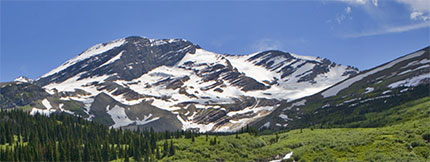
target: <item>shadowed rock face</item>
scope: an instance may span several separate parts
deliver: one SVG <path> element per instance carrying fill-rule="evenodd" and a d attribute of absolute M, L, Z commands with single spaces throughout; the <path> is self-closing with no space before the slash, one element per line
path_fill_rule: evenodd
<path fill-rule="evenodd" d="M 107 125 L 111 125 L 114 124 L 113 120 L 112 120 L 110 115 L 108 114 L 106 110 L 109 109 L 106 107 L 113 107 L 117 104 L 119 104 L 119 103 L 105 93 L 101 93 L 95 97 L 94 100 L 93 104 L 91 106 L 90 113 L 94 115 L 94 121 L 100 123 Z"/>

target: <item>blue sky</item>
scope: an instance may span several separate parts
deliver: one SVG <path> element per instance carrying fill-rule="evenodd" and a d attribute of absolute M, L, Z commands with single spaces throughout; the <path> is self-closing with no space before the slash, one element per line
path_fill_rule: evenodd
<path fill-rule="evenodd" d="M 355 0 L 269 1 L 236 1 L 232 2 L 222 1 L 129 1 L 125 2 L 113 1 L 64 1 L 60 2 L 48 1 L 15 1 L 1 0 L 0 5 L 1 24 L 0 61 L 0 82 L 10 81 L 21 75 L 35 79 L 72 58 L 93 45 L 133 35 L 145 36 L 151 38 L 183 38 L 189 40 L 207 50 L 219 53 L 240 54 L 247 54 L 269 49 L 277 49 L 303 55 L 325 57 L 337 63 L 355 66 L 362 70 L 370 68 L 429 45 L 430 5 L 428 0 Z"/>

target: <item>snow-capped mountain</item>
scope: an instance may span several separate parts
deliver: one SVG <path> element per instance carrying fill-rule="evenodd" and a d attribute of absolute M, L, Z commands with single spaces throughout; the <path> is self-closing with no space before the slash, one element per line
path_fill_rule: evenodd
<path fill-rule="evenodd" d="M 325 125 L 344 127 L 361 127 L 378 126 L 371 123 L 360 123 L 360 121 L 371 120 L 374 119 L 367 119 L 367 114 L 385 111 L 403 103 L 429 96 L 430 90 L 430 46 L 371 69 L 363 71 L 356 75 L 338 83 L 316 94 L 291 101 L 277 108 L 269 115 L 251 124 L 258 128 L 283 129 L 287 128 L 291 129 L 307 127 L 314 125 L 321 127 Z"/>
<path fill-rule="evenodd" d="M 36 80 L 35 84 L 42 86 L 51 95 L 58 96 L 59 100 L 50 99 L 46 102 L 57 102 L 50 107 L 68 106 L 64 102 L 73 102 L 75 106 L 70 112 L 85 116 L 92 120 L 106 124 L 115 128 L 124 127 L 132 129 L 138 127 L 153 127 L 158 130 L 196 129 L 202 132 L 207 131 L 231 131 L 236 130 L 257 119 L 265 116 L 283 103 L 289 101 L 314 94 L 358 73 L 356 68 L 340 65 L 323 58 L 304 56 L 274 50 L 245 55 L 233 55 L 219 54 L 207 51 L 186 40 L 180 39 L 167 39 L 157 40 L 134 36 L 93 46 Z"/>

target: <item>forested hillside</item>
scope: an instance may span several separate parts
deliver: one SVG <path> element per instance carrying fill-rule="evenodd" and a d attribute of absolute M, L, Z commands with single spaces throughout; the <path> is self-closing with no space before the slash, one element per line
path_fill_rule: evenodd
<path fill-rule="evenodd" d="M 424 97 L 392 108 L 388 111 L 372 114 L 376 116 L 385 116 L 386 120 L 396 120 L 377 128 L 340 128 L 322 129 L 318 127 L 294 130 L 286 132 L 259 132 L 252 128 L 245 128 L 235 134 L 200 134 L 182 131 L 157 133 L 153 131 L 143 130 L 139 132 L 117 129 L 109 129 L 105 126 L 66 114 L 53 113 L 49 117 L 36 114 L 32 116 L 17 110 L 0 112 L 0 131 L 1 135 L 0 144 L 1 161 L 268 161 L 273 160 L 302 161 L 430 161 L 430 131 L 427 127 L 430 123 L 430 97 Z"/>
<path fill-rule="evenodd" d="M 33 116 L 19 110 L 5 111 L 1 110 L 0 115 L 0 161 L 108 161 L 117 159 L 130 160 L 126 157 L 131 157 L 136 160 L 151 161 L 175 154 L 175 149 L 174 144 L 171 138 L 180 138 L 182 137 L 191 138 L 191 132 L 180 131 L 172 133 L 167 132 L 157 133 L 151 130 L 145 130 L 131 131 L 119 129 L 110 129 L 106 126 L 64 113 L 53 113 L 49 117 L 37 114 Z"/>

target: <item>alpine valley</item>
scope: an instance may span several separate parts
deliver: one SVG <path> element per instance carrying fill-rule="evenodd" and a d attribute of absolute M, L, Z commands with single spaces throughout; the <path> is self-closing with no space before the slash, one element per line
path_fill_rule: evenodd
<path fill-rule="evenodd" d="M 113 157 L 99 155 L 100 145 L 84 141 L 85 148 L 93 145 L 94 158 L 78 159 L 86 153 L 77 151 L 77 159 L 73 156 L 63 153 L 66 160 L 89 161 L 129 160 L 131 156 L 138 161 L 142 160 L 139 154 L 145 154 L 144 160 L 181 161 L 279 161 L 284 160 L 309 161 L 425 161 L 430 159 L 430 127 L 430 47 L 426 47 L 368 70 L 360 71 L 356 68 L 335 63 L 325 58 L 306 56 L 275 50 L 264 51 L 246 55 L 219 54 L 208 51 L 189 41 L 182 39 L 152 39 L 136 36 L 132 36 L 93 46 L 34 81 L 22 76 L 12 82 L 0 83 L 0 121 L 8 124 L 0 125 L 0 129 L 9 132 L 24 133 L 23 138 L 30 135 L 20 128 L 19 120 L 29 121 L 38 127 L 44 127 L 42 121 L 55 126 L 56 130 L 68 137 L 66 128 L 75 129 L 81 133 L 77 141 L 88 140 L 83 133 L 97 134 L 108 141 L 102 148 L 112 149 Z M 16 137 L 20 142 L 21 134 L 0 139 L 1 153 L 7 155 L 10 148 L 16 148 L 22 144 L 11 145 Z M 166 138 L 163 148 L 167 151 L 161 156 L 158 149 L 162 144 L 155 141 Z M 53 157 L 37 157 L 42 160 L 63 161 L 53 154 Z M 151 130 L 151 134 L 137 135 L 132 134 L 144 130 Z M 167 142 L 171 137 L 168 132 L 176 132 L 176 138 Z M 19 156 L 4 156 L 2 160 L 10 160 Z M 75 120 L 81 127 L 66 124 Z M 18 112 L 24 112 L 36 118 L 26 117 Z M 143 143 L 148 137 L 152 143 Z M 154 132 L 167 132 L 156 136 Z M 35 159 L 31 156 L 20 159 Z M 34 156 L 44 154 L 35 152 Z M 87 128 L 94 128 L 94 132 Z"/>

